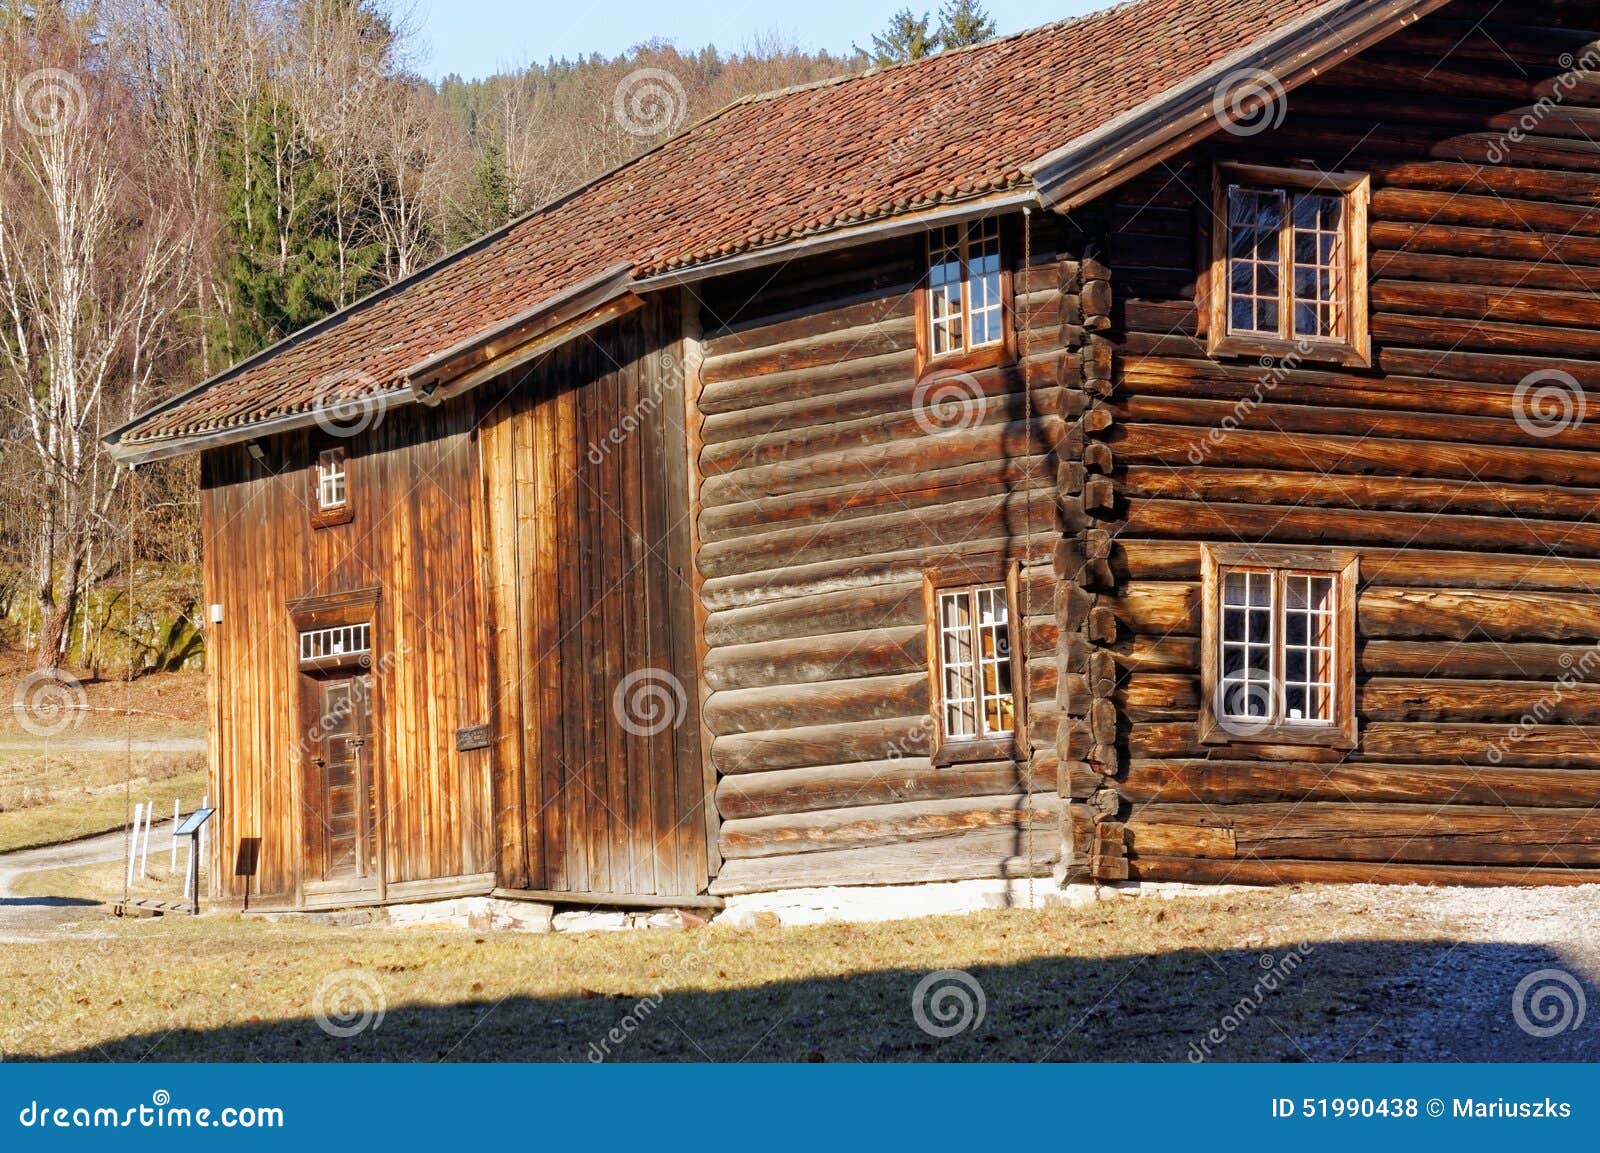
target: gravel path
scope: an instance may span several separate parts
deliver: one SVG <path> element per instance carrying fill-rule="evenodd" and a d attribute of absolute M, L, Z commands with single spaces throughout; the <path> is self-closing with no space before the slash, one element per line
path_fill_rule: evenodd
<path fill-rule="evenodd" d="M 0 941 L 39 940 L 68 924 L 83 920 L 86 913 L 97 914 L 103 906 L 74 899 L 16 895 L 14 884 L 20 877 L 28 873 L 101 864 L 125 859 L 127 833 L 118 831 L 87 839 L 0 855 Z M 169 852 L 172 824 L 167 821 L 151 827 L 149 852 L 153 855 Z"/>
<path fill-rule="evenodd" d="M 1525 889 L 1351 886 L 1306 889 L 1291 896 L 1291 904 L 1308 906 L 1307 912 L 1344 913 L 1364 909 L 1369 917 L 1407 925 L 1403 946 L 1371 949 L 1364 958 L 1374 966 L 1364 988 L 1331 1008 L 1329 1027 L 1317 1034 L 1296 1038 L 1304 1060 L 1534 1061 L 1600 1061 L 1600 885 Z"/>

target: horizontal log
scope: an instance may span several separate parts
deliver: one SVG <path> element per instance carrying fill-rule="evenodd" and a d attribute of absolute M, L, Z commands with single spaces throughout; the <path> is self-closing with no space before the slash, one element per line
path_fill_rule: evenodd
<path fill-rule="evenodd" d="M 842 332 L 871 330 L 888 321 L 913 319 L 915 300 L 914 293 L 875 289 L 852 296 L 843 294 L 836 287 L 826 290 L 826 304 L 812 303 L 797 310 L 735 322 L 726 327 L 711 330 L 702 342 L 705 361 L 732 364 L 737 356 L 836 335 Z"/>
<path fill-rule="evenodd" d="M 1055 475 L 1049 459 L 1029 456 L 1018 459 L 994 459 L 954 468 L 879 478 L 873 476 L 859 482 L 822 489 L 707 507 L 700 518 L 700 539 L 711 542 L 764 532 L 794 524 L 830 522 L 881 513 L 886 508 L 907 510 L 1017 491 L 1031 491 L 1045 503 L 1054 498 Z"/>
<path fill-rule="evenodd" d="M 914 583 L 920 587 L 928 566 L 979 565 L 1002 569 L 1013 561 L 1023 561 L 1028 572 L 1047 576 L 1061 535 L 1053 531 L 1030 538 L 968 542 L 949 542 L 936 547 L 904 550 L 886 549 L 865 557 L 801 565 L 777 571 L 711 579 L 702 586 L 702 601 L 711 612 L 760 607 L 797 598 L 852 591 L 884 584 Z M 1040 612 L 1049 595 L 1039 593 L 1031 603 Z"/>
<path fill-rule="evenodd" d="M 1236 426 L 1331 436 L 1390 438 L 1406 442 L 1435 442 L 1450 444 L 1520 445 L 1548 452 L 1557 449 L 1600 449 L 1600 429 L 1577 421 L 1552 435 L 1546 429 L 1524 428 L 1514 420 L 1449 414 L 1370 410 L 1321 405 L 1289 405 L 1272 402 L 1255 405 L 1241 416 L 1238 405 L 1222 401 L 1145 395 L 1127 397 L 1110 406 L 1119 424 L 1192 425 L 1234 431 Z M 1542 336 L 1520 341 L 1518 348 L 1544 347 Z M 1600 366 L 1588 366 L 1591 382 L 1600 382 Z M 1431 445 L 1418 445 L 1413 452 L 1431 451 Z"/>
<path fill-rule="evenodd" d="M 759 687 L 910 673 L 927 668 L 926 629 L 921 624 L 891 628 L 861 630 L 837 634 L 713 648 L 705 658 L 704 677 L 712 690 Z"/>
<path fill-rule="evenodd" d="M 813 727 L 833 724 L 921 717 L 929 714 L 929 681 L 925 672 L 910 674 L 717 691 L 704 704 L 704 719 L 714 734 L 718 735 Z"/>
<path fill-rule="evenodd" d="M 1600 883 L 1600 869 L 1591 870 L 1556 867 L 1487 866 L 1358 861 L 1259 860 L 1189 860 L 1174 858 L 1148 857 L 1128 861 L 1129 878 L 1142 881 L 1256 885 L 1304 884 L 1367 884 L 1479 886 L 1572 885 Z"/>
<path fill-rule="evenodd" d="M 912 801 L 1029 793 L 1053 793 L 1057 784 L 1055 757 L 1042 754 L 1029 764 L 1006 762 L 967 765 L 933 766 L 927 758 L 910 758 L 845 765 L 813 767 L 728 776 L 719 783 L 716 794 L 718 810 L 726 820 Z"/>
<path fill-rule="evenodd" d="M 885 354 L 850 358 L 833 365 L 740 378 L 703 386 L 699 402 L 700 410 L 708 416 L 737 412 L 751 408 L 790 402 L 801 398 L 825 396 L 886 385 L 907 379 L 914 371 L 914 358 L 901 349 Z"/>
<path fill-rule="evenodd" d="M 727 861 L 711 884 L 711 893 L 720 896 L 817 886 L 841 886 L 903 884 L 987 878 L 1046 877 L 1060 854 L 1060 837 L 1047 830 L 1037 831 L 1032 838 L 1019 838 L 1015 828 L 985 828 L 938 838 L 870 847 Z"/>
<path fill-rule="evenodd" d="M 929 716 L 912 718 L 823 725 L 806 728 L 717 736 L 711 746 L 711 760 L 718 772 L 727 774 L 894 759 L 898 757 L 930 757 L 933 725 Z"/>
<path fill-rule="evenodd" d="M 903 353 L 909 370 L 914 349 L 914 321 L 909 308 L 901 308 L 894 314 L 875 322 L 837 331 L 828 331 L 780 345 L 757 346 L 745 351 L 706 357 L 702 369 L 702 380 L 707 384 L 786 372 L 806 371 L 832 366 L 852 359 Z"/>
<path fill-rule="evenodd" d="M 1600 726 L 1559 725 L 1512 726 L 1506 723 L 1425 723 L 1373 722 L 1362 725 L 1356 750 L 1325 751 L 1299 747 L 1234 743 L 1225 752 L 1229 759 L 1300 761 L 1341 760 L 1345 761 L 1547 767 L 1600 770 Z M 1195 758 L 1218 755 L 1218 750 L 1198 742 L 1193 722 L 1170 721 L 1132 725 L 1126 739 L 1129 756 L 1135 759 Z"/>
<path fill-rule="evenodd" d="M 1574 769 L 1467 767 L 1456 765 L 1418 765 L 1163 759 L 1133 759 L 1115 788 L 1126 801 L 1138 805 L 1162 802 L 1226 805 L 1254 802 L 1293 801 L 1581 807 L 1592 803 L 1600 788 L 1600 772 Z"/>
<path fill-rule="evenodd" d="M 925 435 L 920 428 L 897 440 L 880 439 L 848 450 L 818 451 L 799 460 L 762 464 L 741 460 L 737 469 L 704 479 L 701 499 L 708 508 L 791 493 L 822 489 L 904 474 L 917 474 L 998 459 L 1050 453 L 1066 433 L 1066 423 L 1056 416 L 1038 416 L 1031 422 L 1021 420 L 956 429 L 936 436 Z"/>
<path fill-rule="evenodd" d="M 1284 544 L 1396 545 L 1420 548 L 1476 545 L 1491 551 L 1533 551 L 1562 556 L 1594 557 L 1600 554 L 1600 525 L 1479 516 L 1293 507 L 1144 499 L 1130 503 L 1125 521 L 1128 534 L 1167 537 L 1204 537 L 1221 541 L 1264 540 Z"/>
<path fill-rule="evenodd" d="M 796 597 L 770 604 L 713 612 L 706 621 L 706 643 L 711 646 L 747 644 L 923 623 L 922 587 L 920 579 L 915 583 L 878 583 L 810 596 Z"/>
<path fill-rule="evenodd" d="M 976 500 L 958 501 L 925 509 L 897 508 L 874 515 L 801 525 L 704 544 L 698 555 L 699 570 L 708 578 L 726 577 L 852 557 L 871 557 L 887 539 L 908 548 L 935 548 L 953 541 L 968 542 L 1003 540 L 1049 532 L 1065 522 L 1067 530 L 1084 527 L 1090 520 L 1082 514 L 1066 515 L 1058 508 L 1054 490 L 1042 487 L 1036 491 L 1009 492 Z"/>
<path fill-rule="evenodd" d="M 1448 805 L 1296 802 L 1229 805 L 1149 804 L 1135 809 L 1126 822 L 1134 855 L 1219 857 L 1230 835 L 1238 856 L 1265 859 L 1284 858 L 1591 866 L 1600 863 L 1600 814 L 1591 806 L 1580 808 Z"/>
<path fill-rule="evenodd" d="M 1162 467 L 1133 466 L 1126 471 L 1122 489 L 1131 498 L 1182 499 L 1248 503 L 1292 503 L 1300 506 L 1463 514 L 1512 514 L 1518 517 L 1583 521 L 1600 507 L 1600 490 L 1542 485 L 1517 486 L 1491 482 L 1465 483 L 1455 480 L 1352 476 L 1315 472 L 1199 467 Z"/>
<path fill-rule="evenodd" d="M 1028 856 L 1025 843 L 1031 836 L 1057 836 L 1059 799 L 1051 794 L 918 801 L 724 821 L 718 842 L 725 859 L 733 860 L 840 849 L 870 847 L 945 837 L 977 829 L 1003 828 L 1017 831 L 1016 855 Z"/>
<path fill-rule="evenodd" d="M 1600 560 L 1589 560 L 1423 549 L 1360 548 L 1362 578 L 1371 584 L 1411 587 L 1488 588 L 1513 588 L 1530 591 L 1549 590 L 1600 591 Z M 1200 575 L 1200 543 L 1190 541 L 1138 540 L 1123 538 L 1118 542 L 1118 567 L 1127 580 L 1144 581 L 1170 580 L 1197 581 Z"/>

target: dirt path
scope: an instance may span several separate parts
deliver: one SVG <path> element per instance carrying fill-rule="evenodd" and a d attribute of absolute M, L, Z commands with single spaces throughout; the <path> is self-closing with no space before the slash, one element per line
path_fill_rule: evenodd
<path fill-rule="evenodd" d="M 127 834 L 121 830 L 88 839 L 0 855 L 0 940 L 40 940 L 64 925 L 83 920 L 86 914 L 97 915 L 103 905 L 72 898 L 17 895 L 14 884 L 23 876 L 30 873 L 96 865 L 125 859 Z M 167 821 L 151 827 L 149 852 L 152 856 L 169 852 L 172 824 Z"/>
<path fill-rule="evenodd" d="M 131 741 L 123 737 L 104 737 L 42 738 L 30 736 L 0 735 L 0 756 L 9 753 L 46 753 L 60 755 L 84 752 L 114 754 L 129 751 L 136 754 L 180 754 L 203 753 L 207 750 L 206 738 L 202 737 L 138 738 Z"/>

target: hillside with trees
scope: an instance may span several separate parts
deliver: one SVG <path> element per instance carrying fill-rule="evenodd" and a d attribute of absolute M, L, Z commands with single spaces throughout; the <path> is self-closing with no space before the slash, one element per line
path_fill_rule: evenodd
<path fill-rule="evenodd" d="M 732 52 L 649 41 L 620 56 L 551 61 L 479 80 L 421 78 L 414 26 L 383 0 L 0 0 L 0 475 L 12 494 L 0 515 L 0 639 L 41 665 L 135 672 L 181 664 L 200 652 L 195 462 L 150 466 L 131 474 L 111 466 L 99 438 L 151 404 L 175 394 L 635 156 L 739 97 L 915 58 L 993 35 L 993 23 L 971 0 L 950 0 L 937 19 L 905 12 L 864 51 L 841 57 L 766 38 Z"/>

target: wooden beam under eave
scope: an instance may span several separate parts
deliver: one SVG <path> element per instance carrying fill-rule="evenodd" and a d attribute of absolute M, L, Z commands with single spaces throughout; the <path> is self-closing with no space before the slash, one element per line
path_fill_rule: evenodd
<path fill-rule="evenodd" d="M 644 297 L 628 292 L 556 327 L 541 330 L 532 337 L 520 337 L 510 334 L 472 351 L 465 365 L 452 366 L 431 384 L 421 388 L 413 384 L 423 405 L 434 406 L 485 384 L 591 332 L 595 331 L 637 311 L 644 306 Z"/>

